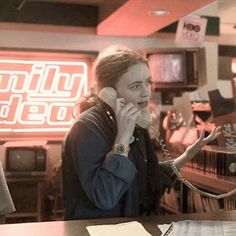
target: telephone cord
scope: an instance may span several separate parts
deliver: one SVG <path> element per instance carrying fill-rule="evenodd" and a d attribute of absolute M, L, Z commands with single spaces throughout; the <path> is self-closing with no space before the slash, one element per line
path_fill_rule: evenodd
<path fill-rule="evenodd" d="M 192 184 L 187 180 L 184 178 L 175 165 L 174 162 L 173 158 L 172 158 L 170 153 L 164 140 L 160 138 L 160 135 L 158 130 L 156 130 L 153 126 L 149 127 L 156 133 L 155 137 L 156 139 L 159 143 L 167 161 L 169 162 L 171 168 L 177 177 L 179 181 L 186 185 L 189 188 L 194 191 L 199 193 L 204 196 L 216 199 L 218 200 L 219 199 L 228 197 L 234 194 L 236 194 L 236 188 L 226 193 L 220 194 L 213 194 L 202 190 L 198 188 Z"/>

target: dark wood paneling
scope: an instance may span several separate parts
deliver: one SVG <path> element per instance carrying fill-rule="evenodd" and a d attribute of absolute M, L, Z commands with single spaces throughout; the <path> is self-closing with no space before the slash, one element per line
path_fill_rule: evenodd
<path fill-rule="evenodd" d="M 0 22 L 30 23 L 39 24 L 65 25 L 74 26 L 95 27 L 98 22 L 98 7 L 94 6 L 83 5 L 75 4 L 56 3 L 48 2 L 26 2 L 20 10 L 19 7 L 20 2 L 16 1 L 7 1 L 0 2 Z"/>

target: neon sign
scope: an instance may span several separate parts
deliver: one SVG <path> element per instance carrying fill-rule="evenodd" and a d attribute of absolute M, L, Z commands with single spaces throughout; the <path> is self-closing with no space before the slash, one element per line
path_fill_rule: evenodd
<path fill-rule="evenodd" d="M 75 103 L 80 97 L 85 95 L 88 91 L 88 64 L 86 60 L 74 61 L 38 60 L 0 59 L 0 130 L 1 134 L 18 133 L 34 134 L 35 137 L 35 131 L 39 135 L 43 133 L 47 133 L 51 135 L 59 133 L 65 133 L 73 120 L 72 115 L 72 110 Z"/>

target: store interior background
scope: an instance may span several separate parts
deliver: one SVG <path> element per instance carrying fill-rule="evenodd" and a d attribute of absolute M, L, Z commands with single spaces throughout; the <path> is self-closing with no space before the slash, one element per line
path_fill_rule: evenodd
<path fill-rule="evenodd" d="M 98 52 L 109 45 L 116 44 L 123 44 L 138 50 L 143 50 L 147 48 L 163 48 L 190 47 L 192 46 L 187 44 L 175 45 L 175 33 L 153 32 L 146 36 L 118 35 L 98 35 L 96 32 L 96 27 L 41 24 L 33 24 L 14 22 L 9 23 L 2 20 L 0 23 L 0 48 L 14 50 L 47 50 L 71 52 L 75 51 L 86 52 Z M 230 80 L 226 80 L 218 78 L 218 59 L 219 61 L 218 49 L 219 45 L 225 45 L 236 46 L 236 31 L 235 27 L 236 23 L 236 1 L 226 0 L 220 1 L 206 1 L 206 6 L 194 12 L 194 14 L 208 16 L 215 16 L 220 17 L 220 35 L 216 36 L 205 35 L 204 43 L 200 46 L 205 48 L 205 65 L 204 69 L 205 77 L 200 83 L 203 84 L 194 92 L 184 92 L 181 97 L 175 97 L 172 106 L 161 105 L 161 110 L 165 111 L 169 109 L 173 106 L 183 113 L 185 121 L 189 119 L 192 113 L 191 106 L 191 97 L 198 95 L 208 101 L 208 91 L 215 89 L 219 89 L 222 95 L 226 98 L 230 98 L 233 96 L 232 91 L 232 85 Z M 61 156 L 61 142 L 49 142 L 49 148 L 47 152 L 47 170 L 49 177 L 52 173 L 52 170 L 57 163 L 59 163 Z M 64 2 L 81 3 L 85 3 L 100 6 L 100 17 L 107 15 L 112 9 L 116 9 L 123 1 L 100 1 L 75 1 L 64 1 Z M 3 167 L 5 166 L 5 148 L 3 147 L 4 141 L 0 142 L 0 157 Z M 25 1 L 16 1 L 18 7 Z M 50 2 L 63 2 L 63 1 L 56 0 Z M 13 4 L 14 1 L 8 1 Z M 158 1 L 162 3 L 167 1 Z M 179 19 L 171 19 L 175 21 Z M 1 15 L 6 13 L 1 12 Z M 192 13 L 188 12 L 186 15 Z M 187 8 L 185 5 L 183 8 Z"/>

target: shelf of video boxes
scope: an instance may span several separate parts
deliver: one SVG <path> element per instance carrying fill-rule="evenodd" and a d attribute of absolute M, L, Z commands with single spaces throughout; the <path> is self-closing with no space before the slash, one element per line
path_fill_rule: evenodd
<path fill-rule="evenodd" d="M 182 207 L 181 192 L 181 185 L 178 183 L 176 183 L 172 188 L 166 189 L 166 190 L 163 196 L 162 195 L 160 206 L 162 210 L 162 214 L 180 214 L 182 211 Z"/>
<path fill-rule="evenodd" d="M 161 208 L 161 214 L 180 214 L 182 211 L 182 184 L 178 181 L 176 181 L 173 186 L 172 188 L 168 188 L 165 192 L 161 198 L 160 206 Z M 165 161 L 166 161 L 165 155 L 164 155 L 163 151 L 157 151 L 156 155 L 157 155 L 160 162 Z M 173 154 L 173 156 L 171 152 L 172 157 L 175 158 L 177 157 L 177 154 Z"/>
<path fill-rule="evenodd" d="M 236 188 L 236 148 L 223 147 L 215 146 L 205 146 L 191 161 L 187 163 L 187 167 L 183 170 L 183 174 L 191 181 L 197 186 L 202 189 L 208 191 L 212 193 L 219 194 L 224 193 Z M 210 212 L 224 210 L 236 210 L 236 195 L 218 200 L 200 195 L 200 194 L 187 189 L 187 198 L 186 200 L 188 203 L 186 208 L 188 212 Z"/>

